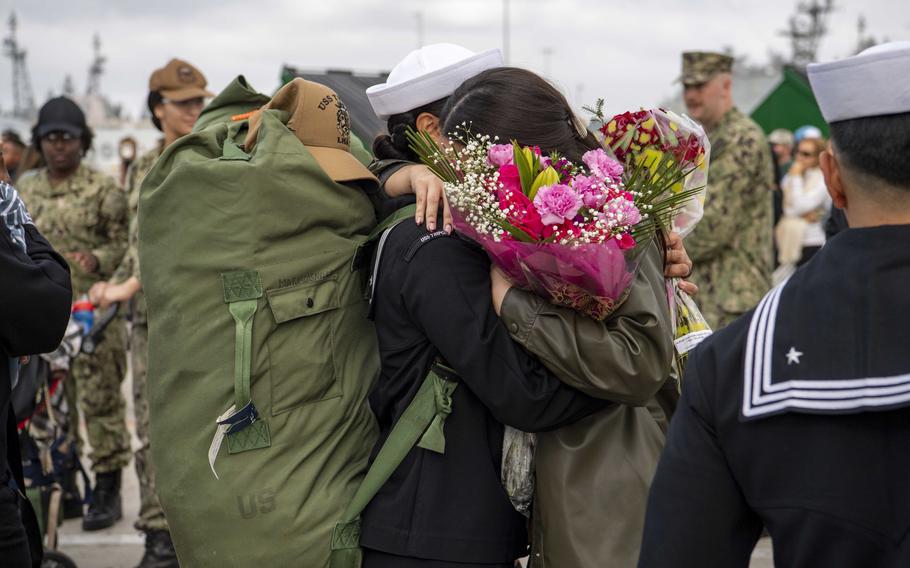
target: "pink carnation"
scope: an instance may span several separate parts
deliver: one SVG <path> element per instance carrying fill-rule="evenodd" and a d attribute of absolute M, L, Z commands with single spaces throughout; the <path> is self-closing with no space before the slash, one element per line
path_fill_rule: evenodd
<path fill-rule="evenodd" d="M 545 225 L 555 225 L 574 218 L 577 214 L 583 203 L 582 197 L 567 185 L 558 184 L 539 188 L 533 202 Z"/>
<path fill-rule="evenodd" d="M 497 144 L 490 147 L 487 158 L 490 164 L 499 167 L 507 165 L 512 165 L 514 162 L 513 146 L 505 144 Z"/>
<path fill-rule="evenodd" d="M 598 148 L 587 152 L 582 157 L 583 161 L 592 173 L 602 179 L 619 182 L 623 173 L 623 165 L 613 159 L 601 148 Z"/>
<path fill-rule="evenodd" d="M 572 186 L 575 191 L 582 196 L 584 206 L 590 209 L 600 209 L 604 204 L 606 200 L 602 182 L 592 176 L 586 176 L 582 174 L 577 174 L 572 181 Z"/>
<path fill-rule="evenodd" d="M 611 200 L 607 205 L 606 211 L 608 215 L 614 223 L 615 226 L 633 226 L 641 221 L 640 211 L 632 201 L 622 197 Z"/>

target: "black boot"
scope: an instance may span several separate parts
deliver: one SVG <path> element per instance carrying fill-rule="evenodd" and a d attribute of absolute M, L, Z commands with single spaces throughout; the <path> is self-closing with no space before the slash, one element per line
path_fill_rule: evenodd
<path fill-rule="evenodd" d="M 122 511 L 120 490 L 121 486 L 121 470 L 96 474 L 96 484 L 88 510 L 83 519 L 82 526 L 84 531 L 100 530 L 111 526 L 118 520 L 122 518 Z"/>
<path fill-rule="evenodd" d="M 60 481 L 62 492 L 62 498 L 63 516 L 65 520 L 82 517 L 84 513 L 83 510 L 83 501 L 76 480 L 76 473 L 75 469 L 66 469 Z"/>
<path fill-rule="evenodd" d="M 179 565 L 173 543 L 168 530 L 153 530 L 146 533 L 145 552 L 137 568 L 179 568 Z"/>

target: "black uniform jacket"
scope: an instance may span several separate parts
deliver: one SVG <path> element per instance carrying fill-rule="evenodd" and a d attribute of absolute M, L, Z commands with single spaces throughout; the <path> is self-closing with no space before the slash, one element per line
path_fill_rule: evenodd
<path fill-rule="evenodd" d="M 745 567 L 764 524 L 772 539 L 776 567 L 910 567 L 910 294 L 910 225 L 845 230 L 834 238 L 786 282 L 771 291 L 757 308 L 700 345 L 688 360 L 682 395 L 651 490 L 639 567 Z"/>
<path fill-rule="evenodd" d="M 12 239 L 10 234 L 0 219 L 0 425 L 8 425 L 11 388 L 7 358 L 53 351 L 58 346 L 68 322 L 72 296 L 68 266 L 31 223 L 24 226 L 28 255 Z M 16 435 L 15 424 L 11 422 L 9 427 L 0 438 L 0 479 L 7 471 L 7 440 L 5 434 Z"/>
<path fill-rule="evenodd" d="M 435 358 L 442 357 L 462 379 L 453 396 L 452 411 L 445 423 L 445 455 L 415 447 L 363 514 L 361 545 L 401 556 L 469 563 L 507 562 L 527 553 L 526 519 L 514 510 L 500 482 L 504 423 L 529 432 L 556 428 L 604 408 L 609 403 L 588 397 L 564 385 L 512 339 L 492 308 L 488 257 L 474 243 L 439 232 L 427 237 L 426 229 L 406 220 L 390 233 L 382 252 L 374 298 L 374 310 L 382 367 L 379 381 L 370 398 L 380 425 L 380 445 L 416 393 Z"/>
<path fill-rule="evenodd" d="M 0 557 L 0 565 L 24 565 L 23 524 L 33 567 L 40 565 L 42 560 L 41 537 L 37 519 L 30 505 L 18 506 L 15 494 L 9 486 L 11 473 L 17 487 L 24 491 L 21 458 L 19 454 L 16 419 L 11 408 L 10 357 L 54 351 L 61 339 L 68 321 L 72 296 L 68 265 L 31 224 L 24 225 L 24 241 L 28 251 L 27 255 L 20 245 L 14 242 L 4 220 L 0 217 L 0 549 L 5 551 Z M 10 564 L 4 563 L 3 554 L 12 554 L 17 557 L 4 559 Z"/>

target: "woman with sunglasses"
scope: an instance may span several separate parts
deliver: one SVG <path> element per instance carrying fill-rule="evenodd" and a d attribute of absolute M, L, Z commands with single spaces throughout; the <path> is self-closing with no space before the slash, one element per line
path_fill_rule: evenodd
<path fill-rule="evenodd" d="M 781 183 L 783 194 L 783 216 L 776 229 L 780 265 L 800 266 L 808 261 L 825 243 L 825 234 L 822 223 L 830 211 L 831 203 L 819 165 L 819 157 L 827 145 L 823 138 L 804 138 L 798 144 L 793 163 Z"/>

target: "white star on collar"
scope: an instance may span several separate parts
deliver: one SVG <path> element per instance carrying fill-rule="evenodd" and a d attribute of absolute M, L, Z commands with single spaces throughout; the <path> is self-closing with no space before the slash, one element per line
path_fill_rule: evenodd
<path fill-rule="evenodd" d="M 803 353 L 797 350 L 791 346 L 790 351 L 786 354 L 788 365 L 794 364 L 800 364 L 800 359 L 803 355 Z"/>

